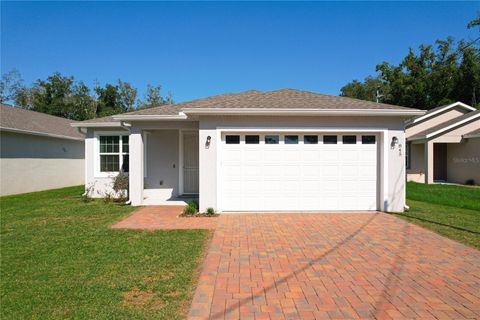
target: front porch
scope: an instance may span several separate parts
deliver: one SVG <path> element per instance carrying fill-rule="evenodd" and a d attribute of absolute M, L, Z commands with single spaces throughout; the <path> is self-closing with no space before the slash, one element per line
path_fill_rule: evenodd
<path fill-rule="evenodd" d="M 478 156 L 478 148 L 480 145 L 478 140 L 464 139 L 457 141 L 450 139 L 445 139 L 437 138 L 437 139 L 428 141 L 428 140 L 413 141 L 407 143 L 407 181 L 410 181 L 429 184 L 434 183 L 448 183 L 465 184 L 470 180 L 474 181 L 478 184 L 478 158 L 474 158 L 476 153 Z"/>
<path fill-rule="evenodd" d="M 133 205 L 170 205 L 183 206 L 192 200 L 198 201 L 199 180 L 198 129 L 187 129 L 167 128 L 163 129 L 153 128 L 139 128 L 131 126 L 130 135 L 130 161 L 129 166 L 130 188 L 130 200 Z"/>

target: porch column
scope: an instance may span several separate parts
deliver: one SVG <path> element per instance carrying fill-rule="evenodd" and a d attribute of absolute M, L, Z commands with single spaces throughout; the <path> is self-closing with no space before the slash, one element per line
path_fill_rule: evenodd
<path fill-rule="evenodd" d="M 433 183 L 434 175 L 434 143 L 430 141 L 426 141 L 424 145 L 425 147 L 425 152 L 424 150 L 425 156 L 424 160 L 425 162 L 425 184 L 429 184 Z"/>
<path fill-rule="evenodd" d="M 144 152 L 144 146 L 142 134 L 142 129 L 132 127 L 129 139 L 129 178 L 130 200 L 132 205 L 135 206 L 142 205 L 143 201 L 144 181 L 144 162 L 143 158 Z"/>

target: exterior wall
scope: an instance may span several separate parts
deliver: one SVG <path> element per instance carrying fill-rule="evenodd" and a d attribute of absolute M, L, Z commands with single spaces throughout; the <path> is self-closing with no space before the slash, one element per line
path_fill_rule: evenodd
<path fill-rule="evenodd" d="M 480 138 L 473 138 L 469 139 L 465 139 L 465 141 L 461 143 L 453 143 L 447 145 L 447 181 L 449 182 L 463 184 L 470 179 L 474 180 L 475 184 L 480 185 Z"/>
<path fill-rule="evenodd" d="M 7 132 L 1 132 L 0 137 L 1 158 L 0 159 L 0 196 L 38 191 L 84 184 L 84 141 L 55 138 L 26 134 Z"/>
<path fill-rule="evenodd" d="M 112 178 L 108 177 L 99 177 L 95 175 L 95 162 L 98 161 L 95 157 L 96 154 L 95 149 L 95 132 L 112 132 L 112 134 L 120 132 L 126 132 L 126 130 L 119 128 L 114 128 L 110 129 L 88 129 L 85 141 L 85 185 L 86 189 L 90 189 L 90 196 L 95 197 L 103 197 L 107 194 L 113 194 L 112 183 Z"/>
<path fill-rule="evenodd" d="M 200 210 L 204 211 L 208 206 L 217 209 L 217 190 L 218 170 L 217 166 L 220 135 L 222 129 L 232 128 L 239 129 L 265 129 L 280 130 L 289 128 L 302 130 L 315 129 L 329 129 L 341 131 L 343 129 L 386 130 L 386 146 L 383 142 L 379 143 L 380 153 L 379 170 L 380 176 L 386 175 L 385 179 L 379 182 L 379 196 L 380 200 L 379 207 L 387 211 L 403 211 L 405 203 L 405 167 L 404 154 L 405 150 L 404 119 L 400 117 L 259 117 L 251 117 L 239 116 L 225 117 L 203 116 L 199 118 L 199 135 L 200 187 Z M 400 146 L 391 147 L 390 142 L 395 135 L 399 139 Z M 206 143 L 208 135 L 211 139 L 210 144 Z"/>
<path fill-rule="evenodd" d="M 448 111 L 431 117 L 424 121 L 406 129 L 406 135 L 407 139 L 412 136 L 418 133 L 431 128 L 457 117 L 464 115 L 466 112 L 466 110 L 462 108 L 453 108 Z"/>
<path fill-rule="evenodd" d="M 146 166 L 145 189 L 156 189 L 155 196 L 162 200 L 166 200 L 178 196 L 179 192 L 179 130 L 158 130 L 147 133 L 146 146 Z"/>
<path fill-rule="evenodd" d="M 407 181 L 411 181 L 421 183 L 425 183 L 425 148 L 424 143 L 420 143 L 416 144 L 412 144 L 411 147 L 410 163 L 410 167 L 407 171 Z"/>

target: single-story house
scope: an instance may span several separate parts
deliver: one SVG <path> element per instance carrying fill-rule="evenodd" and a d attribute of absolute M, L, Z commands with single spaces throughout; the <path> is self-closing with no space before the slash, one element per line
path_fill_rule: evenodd
<path fill-rule="evenodd" d="M 164 204 L 184 196 L 198 196 L 201 212 L 211 207 L 220 212 L 231 211 L 309 211 L 332 210 L 371 210 L 402 211 L 405 204 L 405 146 L 404 123 L 410 117 L 424 114 L 422 110 L 291 89 L 261 92 L 254 90 L 231 94 L 222 94 L 192 101 L 146 109 L 109 117 L 90 120 L 72 124 L 86 133 L 86 185 L 94 190 L 92 195 L 99 196 L 111 192 L 111 180 L 121 169 L 129 172 L 131 205 Z"/>
<path fill-rule="evenodd" d="M 461 102 L 457 102 L 452 104 L 435 108 L 422 115 L 407 121 L 406 128 L 407 152 L 406 164 L 407 168 L 407 180 L 423 183 L 446 182 L 464 184 L 480 184 L 480 111 Z"/>
<path fill-rule="evenodd" d="M 84 184 L 85 173 L 84 168 L 84 136 L 75 128 L 71 127 L 71 120 L 7 105 L 1 104 L 0 110 L 0 195 L 10 195 Z"/>

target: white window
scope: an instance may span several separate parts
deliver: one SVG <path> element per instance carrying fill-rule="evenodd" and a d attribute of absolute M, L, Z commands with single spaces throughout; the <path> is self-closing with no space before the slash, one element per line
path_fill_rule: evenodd
<path fill-rule="evenodd" d="M 127 135 L 107 134 L 97 135 L 97 143 L 96 147 L 97 159 L 97 171 L 99 176 L 109 176 L 109 174 L 114 174 L 121 171 L 125 172 L 129 172 L 129 136 Z"/>

